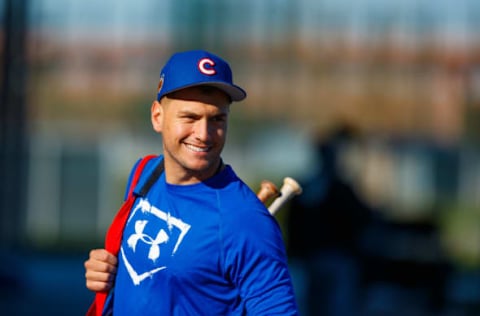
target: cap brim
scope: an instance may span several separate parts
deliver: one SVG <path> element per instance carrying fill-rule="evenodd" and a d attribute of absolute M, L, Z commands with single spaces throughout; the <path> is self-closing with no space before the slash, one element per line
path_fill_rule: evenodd
<path fill-rule="evenodd" d="M 223 91 L 228 95 L 229 95 L 232 101 L 241 101 L 246 98 L 246 92 L 241 88 L 235 85 L 226 84 L 221 82 L 218 83 L 214 82 L 211 82 L 203 84 L 205 85 L 212 86 L 217 88 Z"/>
<path fill-rule="evenodd" d="M 160 98 L 168 94 L 184 89 L 197 86 L 209 86 L 217 88 L 225 93 L 229 96 L 231 100 L 236 102 L 241 101 L 245 99 L 247 95 L 245 91 L 240 87 L 235 85 L 231 85 L 223 82 L 206 82 L 200 83 L 196 83 L 182 86 L 175 89 L 170 90 L 163 93 L 158 97 Z"/>

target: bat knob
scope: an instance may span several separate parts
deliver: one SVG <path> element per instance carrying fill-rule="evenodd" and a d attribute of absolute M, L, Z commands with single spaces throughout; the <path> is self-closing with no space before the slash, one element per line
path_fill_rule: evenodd
<path fill-rule="evenodd" d="M 287 189 L 295 195 L 298 195 L 302 193 L 302 188 L 297 181 L 290 177 L 285 177 L 284 180 L 284 186 L 283 188 Z"/>
<path fill-rule="evenodd" d="M 269 199 L 280 196 L 280 192 L 277 187 L 273 182 L 267 180 L 263 180 L 261 183 L 260 189 L 258 193 L 257 192 L 257 197 L 263 202 L 261 203 L 266 203 Z"/>
<path fill-rule="evenodd" d="M 281 190 L 281 196 L 276 199 L 273 202 L 268 208 L 268 209 L 273 216 L 286 202 L 287 202 L 294 196 L 302 193 L 302 189 L 298 182 L 292 178 L 286 177 L 284 180 Z"/>

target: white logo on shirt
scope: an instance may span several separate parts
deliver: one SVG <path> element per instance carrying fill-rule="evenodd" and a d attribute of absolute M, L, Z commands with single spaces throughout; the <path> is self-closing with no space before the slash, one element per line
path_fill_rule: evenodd
<path fill-rule="evenodd" d="M 131 250 L 127 252 L 122 246 L 121 251 L 121 255 L 126 268 L 135 285 L 139 285 L 142 281 L 167 267 L 164 265 L 158 266 L 148 271 L 139 271 L 130 263 L 139 260 L 131 258 L 128 260 L 128 256 L 140 256 L 140 254 L 135 254 L 137 246 L 139 242 L 149 246 L 147 258 L 154 262 L 161 257 L 161 245 L 170 241 L 174 242 L 174 246 L 167 255 L 174 255 L 191 226 L 150 204 L 148 200 L 141 198 L 132 211 L 127 222 L 130 222 L 137 212 L 148 213 L 155 217 L 150 221 L 155 221 L 158 219 L 167 224 L 166 229 L 159 227 L 156 233 L 146 232 L 146 227 L 150 220 L 136 220 L 134 226 L 134 233 L 130 234 L 127 239 L 127 245 Z M 178 233 L 174 236 L 175 240 L 171 240 L 173 230 Z"/>
<path fill-rule="evenodd" d="M 129 246 L 135 253 L 135 248 L 138 241 L 140 240 L 147 244 L 151 245 L 149 253 L 148 258 L 152 260 L 156 260 L 160 255 L 160 249 L 159 245 L 168 241 L 169 238 L 167 234 L 164 229 L 160 229 L 155 239 L 151 239 L 153 238 L 147 234 L 143 233 L 144 228 L 148 221 L 144 220 L 137 220 L 135 223 L 135 234 L 133 234 L 128 238 L 127 243 Z"/>

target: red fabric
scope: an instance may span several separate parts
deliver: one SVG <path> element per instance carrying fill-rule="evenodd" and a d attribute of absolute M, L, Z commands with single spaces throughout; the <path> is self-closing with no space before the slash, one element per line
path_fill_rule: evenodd
<path fill-rule="evenodd" d="M 133 191 L 147 162 L 153 158 L 158 157 L 155 155 L 147 155 L 139 163 L 136 169 L 132 180 L 130 186 L 127 200 L 124 202 L 114 218 L 107 232 L 105 240 L 105 249 L 109 252 L 117 256 L 119 252 L 124 228 L 129 215 L 135 201 L 135 197 Z M 101 316 L 104 307 L 108 292 L 96 292 L 95 299 L 88 310 L 85 316 Z"/>

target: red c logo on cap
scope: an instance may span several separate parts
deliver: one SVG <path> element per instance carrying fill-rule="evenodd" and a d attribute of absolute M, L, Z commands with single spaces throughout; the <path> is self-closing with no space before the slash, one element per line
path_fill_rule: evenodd
<path fill-rule="evenodd" d="M 213 67 L 215 66 L 215 62 L 209 58 L 204 58 L 199 61 L 198 66 L 200 72 L 206 75 L 214 75 L 216 74 L 216 70 Z M 207 67 L 205 66 L 208 65 Z"/>

